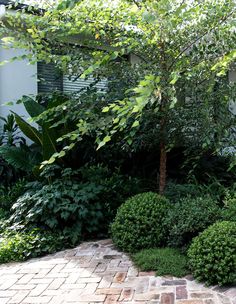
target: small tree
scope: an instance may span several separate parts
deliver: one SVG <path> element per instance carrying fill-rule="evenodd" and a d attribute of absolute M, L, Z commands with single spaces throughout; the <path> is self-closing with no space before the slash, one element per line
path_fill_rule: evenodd
<path fill-rule="evenodd" d="M 119 131 L 128 130 L 127 141 L 131 144 L 136 130 L 142 121 L 143 113 L 147 108 L 156 114 L 157 122 L 156 126 L 160 149 L 159 192 L 163 194 L 166 183 L 166 175 L 167 153 L 174 143 L 168 140 L 169 125 L 172 121 L 173 109 L 177 111 L 186 104 L 186 97 L 190 97 L 192 102 L 199 103 L 199 107 L 203 107 L 209 122 L 213 122 L 212 110 L 215 105 L 216 100 L 211 98 L 216 89 L 217 77 L 223 77 L 236 56 L 235 44 L 236 38 L 234 23 L 235 13 L 235 0 L 206 0 L 202 1 L 180 0 L 123 0 L 111 1 L 83 0 L 79 1 L 67 0 L 60 3 L 56 8 L 43 12 L 41 16 L 23 15 L 8 16 L 5 20 L 1 31 L 5 37 L 3 41 L 10 43 L 12 47 L 22 47 L 32 51 L 28 56 L 32 62 L 37 60 L 52 61 L 68 73 L 85 77 L 91 74 L 98 76 L 107 76 L 114 72 L 115 63 L 118 59 L 130 54 L 136 57 L 136 63 L 131 67 L 137 81 L 135 85 L 131 85 L 125 96 L 119 100 L 113 100 L 103 108 L 103 113 L 112 113 L 112 123 L 102 128 L 106 134 L 102 136 L 103 132 L 99 131 L 98 149 L 108 142 Z M 77 141 L 89 128 L 85 118 L 78 117 L 78 131 L 67 135 L 73 141 Z M 227 106 L 230 97 L 229 92 L 223 96 L 219 93 L 219 106 Z M 216 142 L 216 138 L 206 137 L 204 142 Z M 190 88 L 191 96 L 186 95 Z M 196 126 L 191 132 L 196 132 Z M 217 141 L 222 141 L 222 135 Z"/>

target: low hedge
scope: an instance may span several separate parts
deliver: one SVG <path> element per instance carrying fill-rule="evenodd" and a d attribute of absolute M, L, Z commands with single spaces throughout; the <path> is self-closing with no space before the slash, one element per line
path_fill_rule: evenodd
<path fill-rule="evenodd" d="M 236 222 L 222 221 L 214 224 L 208 228 L 197 237 L 193 241 L 188 251 L 189 262 L 194 275 L 197 280 L 206 282 L 209 285 L 213 284 L 224 285 L 236 283 Z"/>

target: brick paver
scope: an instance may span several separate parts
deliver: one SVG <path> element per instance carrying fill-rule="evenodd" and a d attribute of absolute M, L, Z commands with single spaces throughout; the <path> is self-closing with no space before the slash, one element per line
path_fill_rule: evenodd
<path fill-rule="evenodd" d="M 140 272 L 134 266 L 127 255 L 116 250 L 110 240 L 105 240 L 101 241 L 84 243 L 74 249 L 61 252 L 45 257 L 31 260 L 27 262 L 2 265 L 0 267 L 0 304 L 31 304 L 35 303 L 58 304 L 84 304 L 88 303 L 93 304 L 112 304 L 116 303 L 133 304 L 142 304 L 146 303 L 155 304 L 236 304 L 236 287 L 220 288 L 216 286 L 215 287 L 207 288 L 202 284 L 197 283 L 190 277 L 179 279 L 171 277 L 155 277 L 154 272 Z"/>

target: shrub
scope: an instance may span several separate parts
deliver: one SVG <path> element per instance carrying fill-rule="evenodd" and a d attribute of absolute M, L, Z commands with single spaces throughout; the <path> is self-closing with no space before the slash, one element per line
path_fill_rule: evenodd
<path fill-rule="evenodd" d="M 112 238 L 116 246 L 127 252 L 134 252 L 140 249 L 160 246 L 164 244 L 166 232 L 163 225 L 163 221 L 169 208 L 169 203 L 167 199 L 155 193 L 149 192 L 147 193 L 139 194 L 127 200 L 118 210 L 115 220 L 111 227 Z"/>
<path fill-rule="evenodd" d="M 200 281 L 205 281 L 208 285 L 213 284 L 225 285 L 227 284 L 236 283 L 236 222 L 224 221 L 222 222 L 218 222 L 209 227 L 194 239 L 188 251 L 188 254 L 190 265 L 193 271 L 194 276 Z"/>
<path fill-rule="evenodd" d="M 186 197 L 190 197 L 194 198 L 202 195 L 202 191 L 199 185 L 193 184 L 178 184 L 171 182 L 169 182 L 166 187 L 165 192 L 165 196 L 169 199 L 171 203 L 175 203 Z"/>
<path fill-rule="evenodd" d="M 102 202 L 102 212 L 104 216 L 104 221 L 102 225 L 108 228 L 111 222 L 113 221 L 117 211 L 118 207 L 129 197 L 136 194 L 140 191 L 140 182 L 137 178 L 133 178 L 121 174 L 118 169 L 111 171 L 108 167 L 100 165 L 96 165 L 90 166 L 87 165 L 79 170 L 81 173 L 81 178 L 83 181 L 93 183 L 102 187 L 103 188 L 99 195 L 99 201 Z"/>
<path fill-rule="evenodd" d="M 183 254 L 177 249 L 171 248 L 158 248 L 156 249 L 149 249 L 143 250 L 135 254 L 132 258 L 134 262 L 138 268 L 143 271 L 155 271 L 158 276 L 170 275 L 177 277 L 182 277 L 188 274 L 189 272 L 188 268 L 187 257 Z"/>
<path fill-rule="evenodd" d="M 215 201 L 211 198 L 206 196 L 207 197 L 200 197 L 194 198 L 188 197 L 183 199 L 179 202 L 173 205 L 169 211 L 165 223 L 169 232 L 168 241 L 169 246 L 179 247 L 188 244 L 198 233 L 202 231 L 210 225 L 220 218 L 220 209 Z"/>
<path fill-rule="evenodd" d="M 224 208 L 222 210 L 222 219 L 228 221 L 235 221 L 236 223 L 236 194 L 232 195 L 228 194 L 229 195 L 226 195 L 224 202 Z"/>
<path fill-rule="evenodd" d="M 26 181 L 24 180 L 18 180 L 14 185 L 7 187 L 5 187 L 1 188 L 0 193 L 0 208 L 2 208 L 9 211 L 18 198 L 26 191 L 25 187 L 26 185 Z"/>
<path fill-rule="evenodd" d="M 82 238 L 99 236 L 108 229 L 108 223 L 121 201 L 129 187 L 124 185 L 129 183 L 128 179 L 116 173 L 112 173 L 106 168 L 97 166 L 95 167 L 86 167 L 80 170 L 73 170 L 68 168 L 60 171 L 61 178 L 57 178 L 59 172 L 47 170 L 44 173 L 51 182 L 46 184 L 38 182 L 31 183 L 28 190 L 24 195 L 19 198 L 12 208 L 13 214 L 10 221 L 14 224 L 21 225 L 28 227 L 37 225 L 39 227 L 47 227 L 51 229 L 59 229 L 63 235 L 70 238 L 73 243 L 77 243 Z"/>
<path fill-rule="evenodd" d="M 64 239 L 56 234 L 48 231 L 42 231 L 38 229 L 34 229 L 29 232 L 12 232 L 8 231 L 1 235 L 0 242 L 0 263 L 5 263 L 13 261 L 22 261 L 31 258 L 54 252 L 61 249 L 65 246 L 65 239 Z"/>
<path fill-rule="evenodd" d="M 10 219 L 13 224 L 22 225 L 26 227 L 36 226 L 43 227 L 48 227 L 51 229 L 58 229 L 66 236 L 71 238 L 72 243 L 78 242 L 81 238 L 83 233 L 89 232 L 90 233 L 95 232 L 102 223 L 102 216 L 100 203 L 96 201 L 97 196 L 101 189 L 100 187 L 93 184 L 78 183 L 68 179 L 57 179 L 51 184 L 43 185 L 37 182 L 24 195 L 19 198 L 12 208 L 13 214 Z"/>

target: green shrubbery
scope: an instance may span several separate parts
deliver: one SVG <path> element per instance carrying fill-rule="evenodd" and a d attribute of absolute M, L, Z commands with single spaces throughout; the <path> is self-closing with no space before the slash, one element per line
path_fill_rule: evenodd
<path fill-rule="evenodd" d="M 190 197 L 187 197 L 181 200 L 177 203 L 172 205 L 165 220 L 169 234 L 168 239 L 168 243 L 170 246 L 179 247 L 187 245 L 198 233 L 202 231 L 210 225 L 220 218 L 220 209 L 217 203 L 209 196 L 199 197 L 194 198 Z"/>
<path fill-rule="evenodd" d="M 189 261 L 195 278 L 208 284 L 216 284 L 223 285 L 236 283 L 236 222 L 222 221 L 224 222 L 217 222 L 208 228 L 192 241 L 193 242 L 188 252 Z"/>
<path fill-rule="evenodd" d="M 203 192 L 200 186 L 195 184 L 179 184 L 171 182 L 169 182 L 166 187 L 165 191 L 165 195 L 169 200 L 171 203 L 175 203 L 186 197 L 189 197 L 194 198 L 202 195 L 203 193 L 201 192 Z"/>
<path fill-rule="evenodd" d="M 92 237 L 106 233 L 109 222 L 113 216 L 113 214 L 124 198 L 127 192 L 131 191 L 131 185 L 135 185 L 135 182 L 117 173 L 111 173 L 106 167 L 97 166 L 95 167 L 86 167 L 76 171 L 69 169 L 60 172 L 62 178 L 50 177 L 52 181 L 46 184 L 39 182 L 35 182 L 30 184 L 28 189 L 23 196 L 21 196 L 13 206 L 11 220 L 13 224 L 22 225 L 26 227 L 36 226 L 41 227 L 45 226 L 51 229 L 56 229 L 66 237 L 70 239 L 73 244 L 86 237 Z"/>
<path fill-rule="evenodd" d="M 134 252 L 140 249 L 162 246 L 164 244 L 166 235 L 167 232 L 163 223 L 165 217 L 170 207 L 170 205 L 167 199 L 155 193 L 149 192 L 147 193 L 139 194 L 129 199 L 119 208 L 114 222 L 111 227 L 112 237 L 113 241 L 119 248 L 128 252 Z"/>
<path fill-rule="evenodd" d="M 7 231 L 1 235 L 0 240 L 0 263 L 5 263 L 13 261 L 21 261 L 46 254 L 53 253 L 67 245 L 64 238 L 55 233 L 50 232 L 37 229 L 34 229 L 28 232 L 21 232 Z"/>
<path fill-rule="evenodd" d="M 14 184 L 10 187 L 11 186 L 6 187 L 2 187 L 0 190 L 0 208 L 2 208 L 5 210 L 9 211 L 18 198 L 20 196 L 24 193 L 26 189 L 25 188 L 27 182 L 23 179 L 24 180 L 19 180 Z"/>
<path fill-rule="evenodd" d="M 236 229 L 235 222 L 215 222 L 222 218 L 222 210 L 214 199 L 208 196 L 195 198 L 186 196 L 174 204 L 170 204 L 168 200 L 162 196 L 150 192 L 137 195 L 129 199 L 119 208 L 114 222 L 111 227 L 112 238 L 116 246 L 125 251 L 130 253 L 137 252 L 133 257 L 134 262 L 143 271 L 156 270 L 158 275 L 171 275 L 179 277 L 186 275 L 189 272 L 188 265 L 190 263 L 193 273 L 196 278 L 209 284 L 218 284 L 223 285 L 236 282 Z M 169 245 L 177 247 L 187 247 L 194 236 L 198 236 L 193 241 L 188 252 L 189 262 L 187 261 L 187 257 L 177 249 L 171 248 L 156 248 L 165 245 L 167 240 Z M 232 220 L 235 218 L 234 208 L 235 204 L 234 198 L 228 198 L 227 202 L 228 210 L 224 209 L 223 214 Z M 142 249 L 146 249 L 139 252 L 138 251 Z"/>
<path fill-rule="evenodd" d="M 235 193 L 231 195 L 230 194 L 226 195 L 224 202 L 224 208 L 222 210 L 222 216 L 223 220 L 230 221 L 235 221 L 236 223 L 236 195 Z"/>

